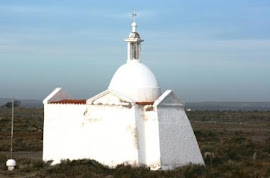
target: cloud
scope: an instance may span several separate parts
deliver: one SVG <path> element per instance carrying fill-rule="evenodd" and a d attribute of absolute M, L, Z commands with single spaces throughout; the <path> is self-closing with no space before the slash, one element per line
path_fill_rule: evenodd
<path fill-rule="evenodd" d="M 0 13 L 4 15 L 27 15 L 50 16 L 59 15 L 68 16 L 72 15 L 73 16 L 77 16 L 81 15 L 86 16 L 99 17 L 117 19 L 124 19 L 131 18 L 131 13 L 133 12 L 118 12 L 114 11 L 111 9 L 100 9 L 96 8 L 92 9 L 86 8 L 81 8 L 79 9 L 67 7 L 47 6 L 31 6 L 11 5 L 8 5 L 4 6 L 0 6 Z M 138 17 L 153 17 L 157 15 L 156 12 L 148 10 L 143 10 L 138 12 Z"/>
<path fill-rule="evenodd" d="M 30 15 L 35 14 L 56 13 L 57 11 L 57 9 L 53 7 L 47 7 L 31 6 L 27 6 L 11 5 L 7 5 L 5 6 L 0 6 L 0 12 L 3 14 L 9 15 L 12 14 L 28 14 Z"/>
<path fill-rule="evenodd" d="M 5 15 L 26 15 L 47 16 L 45 17 L 54 16 L 78 16 L 93 17 L 97 17 L 113 19 L 126 19 L 131 18 L 132 12 L 130 11 L 116 11 L 110 8 L 111 9 L 105 8 L 91 8 L 87 7 L 83 8 L 82 7 L 78 8 L 58 6 L 43 6 L 23 5 L 3 5 L 5 6 L 0 6 L 0 14 Z M 140 10 L 138 11 L 137 12 L 137 17 L 150 18 L 157 16 L 157 12 L 153 10 Z"/>

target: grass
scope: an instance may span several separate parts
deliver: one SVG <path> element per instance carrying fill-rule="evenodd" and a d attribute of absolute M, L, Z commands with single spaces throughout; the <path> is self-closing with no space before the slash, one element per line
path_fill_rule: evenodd
<path fill-rule="evenodd" d="M 169 171 L 151 171 L 146 167 L 133 167 L 129 165 L 119 165 L 115 168 L 110 168 L 100 164 L 93 160 L 78 160 L 74 161 L 66 160 L 55 166 L 49 166 L 49 162 L 44 162 L 31 156 L 26 156 L 14 155 L 18 166 L 15 171 L 11 172 L 6 170 L 5 162 L 7 159 L 7 151 L 9 151 L 10 136 L 10 122 L 11 112 L 6 108 L 0 108 L 0 176 L 13 177 L 105 177 L 109 178 L 114 177 L 122 177 L 126 178 L 133 177 L 270 177 L 270 112 L 264 111 L 252 111 L 248 112 L 234 111 L 197 111 L 187 112 L 203 155 L 207 152 L 211 153 L 212 157 L 205 157 L 206 167 L 197 165 L 190 165 Z M 42 151 L 43 113 L 43 109 L 29 108 L 15 108 L 14 135 L 14 152 L 19 153 L 23 151 L 31 154 Z"/>

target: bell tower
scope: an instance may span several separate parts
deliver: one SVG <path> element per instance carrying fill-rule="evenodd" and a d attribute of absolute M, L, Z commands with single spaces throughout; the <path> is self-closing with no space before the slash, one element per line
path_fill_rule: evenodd
<path fill-rule="evenodd" d="M 137 30 L 136 17 L 136 12 L 134 11 L 132 15 L 133 19 L 133 21 L 131 25 L 132 27 L 132 32 L 130 33 L 128 38 L 124 40 L 128 43 L 127 50 L 127 61 L 134 61 L 132 60 L 140 61 L 141 44 L 144 40 L 141 39 L 139 33 L 135 30 Z"/>

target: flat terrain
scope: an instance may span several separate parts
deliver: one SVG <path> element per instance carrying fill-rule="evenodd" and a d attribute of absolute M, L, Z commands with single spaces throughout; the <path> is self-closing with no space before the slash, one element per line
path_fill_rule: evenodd
<path fill-rule="evenodd" d="M 42 151 L 43 115 L 43 109 L 33 108 L 15 108 L 14 131 L 14 158 L 16 159 L 18 166 L 15 171 L 11 172 L 6 170 L 5 162 L 8 158 L 10 146 L 10 127 L 11 109 L 7 108 L 0 108 L 0 177 L 83 177 L 179 177 L 270 177 L 270 111 L 192 111 L 187 113 L 190 120 L 206 163 L 206 167 L 202 166 L 191 165 L 171 171 L 150 171 L 144 167 L 134 168 L 130 166 L 120 165 L 113 170 L 92 160 L 66 161 L 56 166 L 49 166 L 49 163 L 45 163 L 41 161 Z"/>

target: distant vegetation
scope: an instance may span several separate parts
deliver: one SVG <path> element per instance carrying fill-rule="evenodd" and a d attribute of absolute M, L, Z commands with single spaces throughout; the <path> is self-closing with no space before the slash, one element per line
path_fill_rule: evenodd
<path fill-rule="evenodd" d="M 270 111 L 270 102 L 188 102 L 186 103 L 185 104 L 185 108 L 191 108 L 191 110 L 196 111 L 218 111 L 216 110 L 223 111 L 240 111 L 238 110 L 245 111 L 255 111 L 253 110 L 262 111 Z M 43 108 L 43 105 L 42 100 L 34 99 L 16 99 L 21 102 L 20 105 L 21 107 L 30 108 Z M 12 100 L 9 98 L 0 98 L 0 106 L 1 106 Z"/>
<path fill-rule="evenodd" d="M 23 156 L 15 152 L 22 151 L 33 153 L 42 151 L 43 115 L 43 109 L 29 108 L 15 108 L 14 137 L 14 143 L 15 159 L 17 160 L 18 166 L 14 172 L 10 172 L 6 171 L 5 161 L 8 157 L 10 133 L 10 123 L 11 111 L 7 108 L 0 108 L 0 175 L 23 177 L 76 177 L 134 177 L 246 177 L 270 177 L 270 111 L 251 111 L 247 112 L 239 111 L 192 111 L 187 113 L 190 120 L 206 163 L 206 167 L 195 165 L 190 165 L 170 171 L 151 171 L 145 167 L 133 167 L 125 165 L 118 165 L 115 169 L 111 169 L 98 163 L 93 160 L 64 161 L 60 164 L 55 166 L 49 166 L 49 163 L 42 162 L 40 157 L 36 158 L 31 156 Z"/>
<path fill-rule="evenodd" d="M 12 108 L 12 101 L 7 102 L 6 104 L 2 105 L 2 107 L 11 108 Z M 14 100 L 14 102 L 13 106 L 16 107 L 20 106 L 21 102 L 17 100 Z"/>
<path fill-rule="evenodd" d="M 261 111 L 270 111 L 270 102 L 189 102 L 185 103 L 185 105 L 186 108 L 190 108 L 195 111 L 218 111 L 256 111 L 254 110 Z"/>
<path fill-rule="evenodd" d="M 41 100 L 31 99 L 16 99 L 16 98 L 14 99 L 20 102 L 20 107 L 31 108 L 43 108 L 43 104 Z M 9 102 L 11 102 L 11 98 L 0 98 L 0 106 L 2 106 Z"/>

